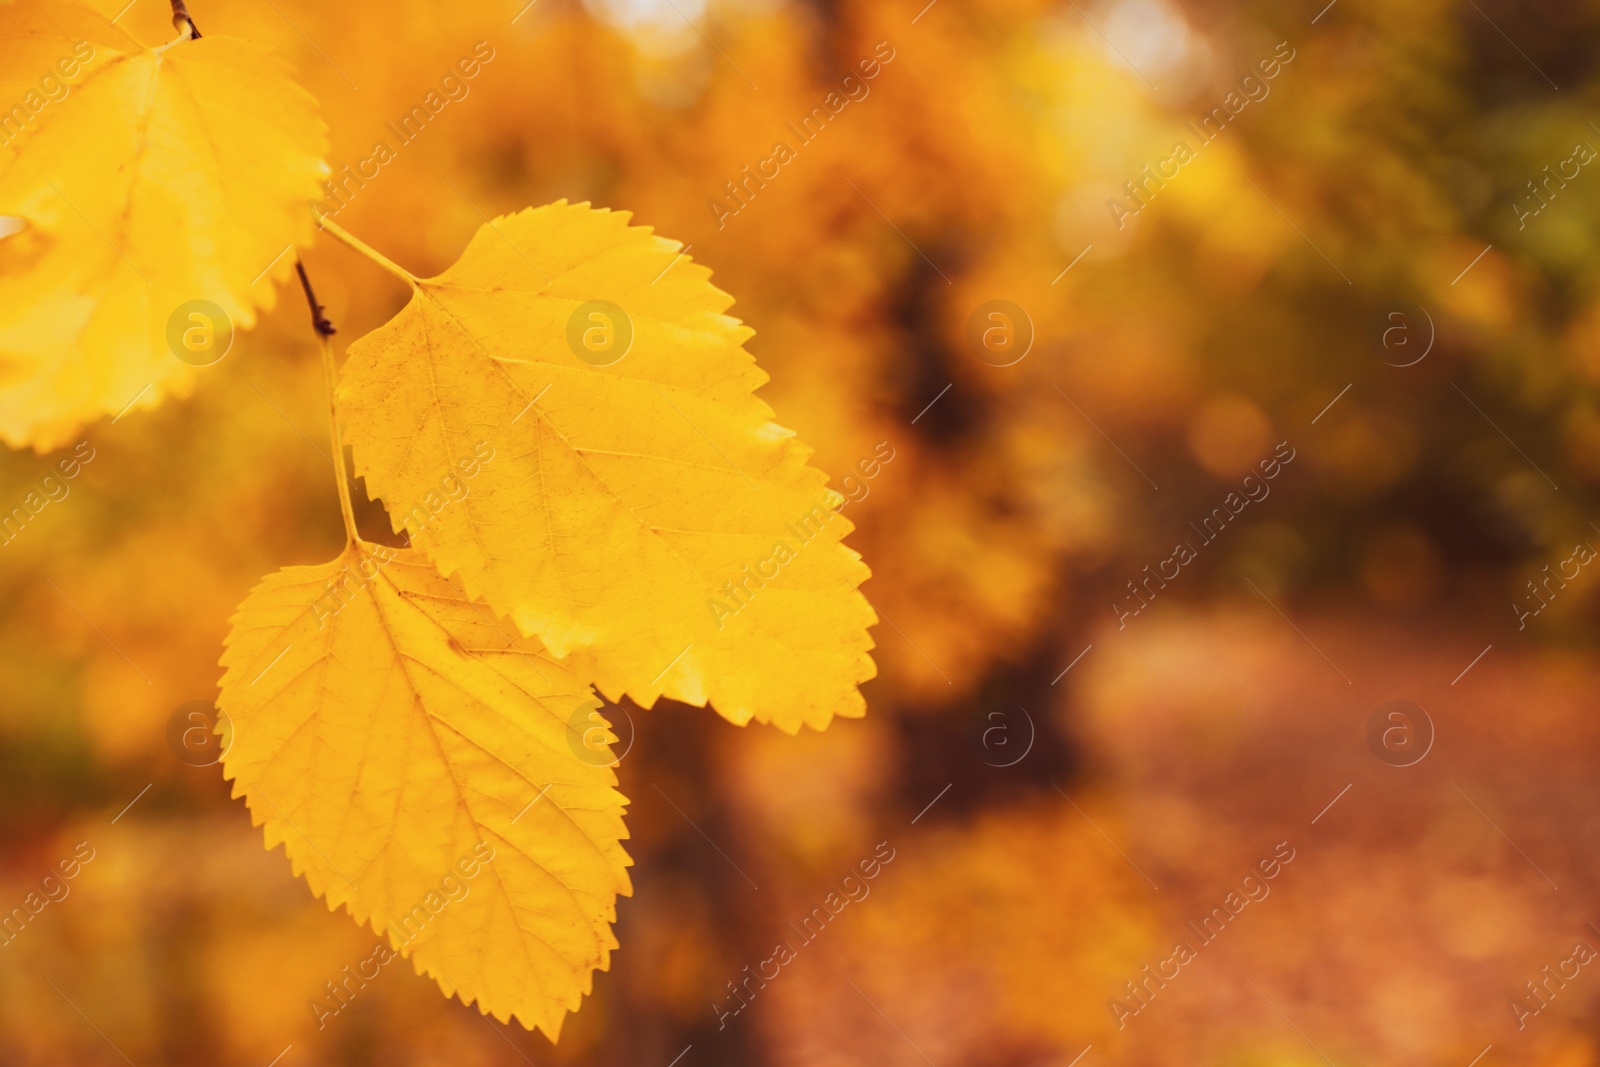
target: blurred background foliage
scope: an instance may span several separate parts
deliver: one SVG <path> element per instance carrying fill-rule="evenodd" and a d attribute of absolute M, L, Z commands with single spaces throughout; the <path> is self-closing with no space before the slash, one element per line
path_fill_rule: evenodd
<path fill-rule="evenodd" d="M 481 1018 L 396 963 L 319 1031 L 309 1003 L 375 940 L 310 897 L 211 768 L 186 767 L 166 747 L 172 710 L 213 696 L 225 620 L 261 574 L 330 557 L 341 537 L 323 430 L 324 397 L 304 308 L 294 291 L 181 401 L 86 431 L 95 458 L 0 554 L 0 908 L 11 909 L 84 840 L 96 857 L 0 954 L 0 1063 L 485 1064 L 1269 1064 L 1439 1062 L 1592 1065 L 1599 980 L 1584 970 L 1520 1027 L 1509 1002 L 1596 930 L 1595 576 L 1582 572 L 1519 630 L 1530 582 L 1600 534 L 1598 175 L 1528 187 L 1600 137 L 1594 68 L 1600 5 L 1572 0 L 1312 0 L 552 0 L 460 3 L 201 0 L 190 7 L 201 29 L 271 42 L 323 103 L 335 172 L 358 161 L 481 40 L 494 57 L 338 214 L 339 222 L 418 274 L 445 268 L 487 217 L 562 197 L 630 211 L 713 268 L 773 380 L 762 393 L 838 480 L 887 442 L 894 452 L 847 507 L 882 621 L 868 719 L 790 738 L 683 707 L 619 708 L 637 892 L 619 908 L 621 949 L 559 1044 Z M 1282 840 L 1297 850 L 1269 894 L 1123 1024 L 1109 1007 Z M 870 889 L 720 1029 L 729 988 L 883 840 L 896 851 Z M 332 242 L 320 241 L 304 261 L 345 343 L 397 312 L 403 289 Z M 1433 716 L 1436 746 L 1413 768 L 1385 766 L 1364 741 L 1370 711 L 1392 697 L 1415 700 Z M 1025 309 L 1035 342 L 1019 363 L 996 368 L 967 342 L 975 308 L 997 298 Z M 810 144 L 788 131 L 883 42 L 894 57 Z M 1296 456 L 1211 544 L 1193 532 L 1283 441 Z M 781 139 L 797 154 L 732 216 L 709 206 Z M 21 502 L 57 457 L 0 455 L 0 505 Z M 1125 188 L 1181 140 L 1195 153 L 1139 210 Z M 1131 590 L 1182 541 L 1197 555 L 1140 610 Z M 137 0 L 120 22 L 148 43 L 169 36 L 165 4 Z M 1208 144 L 1190 129 L 1233 93 L 1252 97 Z M 365 505 L 363 530 L 392 542 L 378 504 Z M 1269 81 L 1258 64 L 1293 53 Z"/>

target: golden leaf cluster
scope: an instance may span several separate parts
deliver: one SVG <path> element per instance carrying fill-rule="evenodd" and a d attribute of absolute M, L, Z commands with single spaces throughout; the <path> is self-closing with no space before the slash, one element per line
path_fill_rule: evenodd
<path fill-rule="evenodd" d="M 650 707 L 662 695 L 792 732 L 865 712 L 857 685 L 874 674 L 867 631 L 876 615 L 857 589 L 869 572 L 842 540 L 852 527 L 806 449 L 754 393 L 767 379 L 743 346 L 752 331 L 727 314 L 731 301 L 679 247 L 615 213 L 563 201 L 486 222 L 450 270 L 418 279 L 327 219 L 325 230 L 409 284 L 412 299 L 390 322 L 355 342 L 341 379 L 309 279 L 301 273 L 322 345 L 346 547 L 333 562 L 270 574 L 240 606 L 227 639 L 220 702 L 234 730 L 224 769 L 260 826 L 317 895 L 380 931 L 447 993 L 555 1037 L 610 956 L 617 895 L 630 893 L 624 807 L 591 688 Z M 180 353 L 187 308 L 204 305 L 228 333 L 251 328 L 312 238 L 326 142 L 313 100 L 267 50 L 246 40 L 200 34 L 184 19 L 177 38 L 149 48 L 88 7 L 25 1 L 0 4 L 0 98 L 21 100 L 0 152 L 0 437 L 44 451 L 66 443 L 87 423 L 189 391 L 198 361 Z M 344 464 L 343 423 L 359 472 L 409 538 L 409 548 L 388 549 L 358 535 Z M 429 895 L 470 862 L 476 890 L 435 909 Z M 609 334 L 599 355 L 581 339 L 598 307 Z"/>

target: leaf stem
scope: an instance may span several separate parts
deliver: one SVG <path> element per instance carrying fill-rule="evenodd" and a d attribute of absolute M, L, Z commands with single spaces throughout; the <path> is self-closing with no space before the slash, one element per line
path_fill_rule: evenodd
<path fill-rule="evenodd" d="M 405 281 L 414 288 L 418 285 L 419 279 L 339 226 L 326 216 L 319 218 L 319 226 L 352 249 L 365 256 L 381 267 Z"/>
<path fill-rule="evenodd" d="M 357 543 L 360 539 L 355 520 L 350 490 L 350 477 L 346 467 L 335 396 L 337 380 L 331 338 L 326 334 L 319 333 L 319 341 L 329 405 L 331 446 L 334 452 L 339 498 L 342 517 L 347 536 L 347 545 Z"/>
<path fill-rule="evenodd" d="M 336 329 L 323 313 L 323 307 L 317 300 L 302 262 L 296 257 L 296 269 L 310 309 L 313 327 L 317 335 L 329 406 L 330 424 L 330 437 L 342 518 L 347 535 L 347 548 L 360 540 L 354 516 L 350 487 L 350 476 L 345 464 L 343 445 L 339 427 L 336 397 L 337 376 L 331 338 Z"/>

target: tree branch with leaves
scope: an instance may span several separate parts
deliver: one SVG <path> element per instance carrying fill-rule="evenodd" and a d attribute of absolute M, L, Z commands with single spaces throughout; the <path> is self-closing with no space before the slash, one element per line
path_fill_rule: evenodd
<path fill-rule="evenodd" d="M 310 207 L 329 171 L 317 104 L 263 46 L 223 35 L 202 36 L 183 0 L 172 0 L 177 39 L 148 47 L 87 6 L 26 0 L 0 6 L 0 100 L 26 96 L 29 79 L 76 55 L 67 98 L 40 108 L 0 150 L 0 213 L 23 223 L 0 243 L 0 346 L 23 357 L 26 372 L 0 384 L 0 436 L 14 447 L 57 448 L 91 421 L 187 395 L 205 362 L 173 339 L 192 315 L 232 332 L 252 329 L 293 269 L 306 295 L 322 364 L 345 546 L 330 563 L 287 567 L 265 578 L 240 605 L 225 645 L 219 705 L 233 725 L 223 769 L 272 848 L 280 844 L 314 893 L 380 932 L 446 993 L 555 1037 L 615 948 L 616 897 L 630 893 L 623 797 L 604 731 L 595 739 L 597 697 L 706 704 L 734 723 L 767 722 L 789 732 L 865 713 L 858 685 L 873 675 L 870 606 L 857 590 L 869 571 L 842 540 L 851 528 L 810 453 L 754 393 L 767 379 L 744 347 L 752 331 L 727 313 L 732 301 L 680 247 L 617 212 L 561 201 L 487 221 L 443 274 L 419 278 Z M 329 323 L 298 254 L 323 232 L 408 285 L 411 299 L 392 320 L 351 344 L 341 372 Z M 408 547 L 395 550 L 360 536 L 345 446 Z M 455 900 L 438 889 L 472 863 L 472 891 Z"/>

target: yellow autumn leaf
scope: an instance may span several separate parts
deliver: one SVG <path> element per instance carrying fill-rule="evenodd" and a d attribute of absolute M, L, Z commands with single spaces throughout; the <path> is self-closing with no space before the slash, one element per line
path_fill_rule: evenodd
<path fill-rule="evenodd" d="M 648 707 L 660 694 L 715 709 L 734 722 L 769 721 L 790 732 L 865 711 L 857 685 L 874 674 L 868 630 L 876 615 L 857 589 L 869 570 L 841 540 L 852 528 L 804 447 L 753 392 L 768 379 L 741 345 L 752 332 L 725 313 L 732 302 L 675 243 L 628 224 L 629 215 L 562 202 L 502 218 L 479 229 L 458 262 L 436 278 L 417 279 L 330 224 L 328 228 L 410 282 L 413 298 L 394 319 L 352 345 L 339 395 L 358 471 L 390 507 L 392 521 L 439 565 L 615 700 L 625 692 Z M 488 442 L 495 452 L 459 503 L 436 507 L 442 479 L 477 443 Z"/>
<path fill-rule="evenodd" d="M 189 391 L 196 366 L 215 360 L 234 330 L 247 329 L 273 300 L 273 284 L 292 269 L 291 247 L 308 243 L 312 224 L 306 204 L 326 174 L 324 131 L 313 100 L 266 49 L 247 41 L 211 36 L 146 47 L 98 13 L 74 3 L 0 2 L 0 395 L 0 440 L 44 450 L 66 442 L 86 421 Z"/>
<path fill-rule="evenodd" d="M 377 929 L 444 989 L 503 1021 L 511 1015 L 557 1039 L 563 1019 L 590 989 L 593 969 L 608 967 L 617 894 L 630 894 L 621 795 L 603 743 L 597 748 L 589 714 L 599 703 L 575 676 L 466 597 L 419 553 L 354 542 L 338 560 L 321 566 L 286 568 L 266 578 L 240 606 L 227 642 L 220 706 L 232 722 L 233 742 L 223 766 L 272 848 L 281 843 L 314 892 Z"/>

